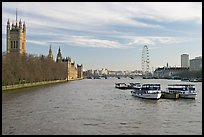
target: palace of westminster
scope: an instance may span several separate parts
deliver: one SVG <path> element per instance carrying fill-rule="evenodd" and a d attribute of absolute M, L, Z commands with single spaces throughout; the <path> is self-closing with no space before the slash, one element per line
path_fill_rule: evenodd
<path fill-rule="evenodd" d="M 16 14 L 16 24 L 12 23 L 11 27 L 10 25 L 9 18 L 7 22 L 7 26 L 6 45 L 6 52 L 9 53 L 16 53 L 25 54 L 26 52 L 26 28 L 25 21 L 22 26 L 22 23 L 21 18 L 18 24 L 17 19 L 17 11 Z M 59 48 L 56 60 L 57 63 L 63 63 L 66 65 L 67 71 L 67 80 L 71 80 L 82 79 L 83 77 L 83 65 L 81 64 L 77 64 L 76 68 L 75 66 L 75 62 L 72 62 L 70 57 L 62 58 L 62 56 L 60 48 Z M 51 45 L 50 46 L 48 57 L 50 57 L 54 61 L 52 52 Z"/>

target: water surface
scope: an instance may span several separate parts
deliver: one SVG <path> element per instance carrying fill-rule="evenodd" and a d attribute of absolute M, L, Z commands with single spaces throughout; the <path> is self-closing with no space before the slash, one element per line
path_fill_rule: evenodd
<path fill-rule="evenodd" d="M 54 85 L 22 89 L 16 90 L 16 92 L 2 94 L 2 134 L 22 134 L 49 135 L 53 134 L 57 135 L 66 134 L 81 134 L 88 135 L 119 134 L 152 135 L 175 135 L 179 134 L 184 135 L 193 134 L 198 135 L 202 135 L 202 83 L 200 82 L 195 83 L 187 82 L 182 82 L 178 80 L 152 79 L 143 79 L 139 78 L 135 79 L 125 78 L 118 79 L 114 78 L 110 78 L 106 79 L 87 79 Z M 195 100 L 193 99 L 176 99 L 178 100 L 167 99 L 151 100 L 143 99 L 131 96 L 130 90 L 122 90 L 114 88 L 115 82 L 123 82 L 127 83 L 131 82 L 152 83 L 160 83 L 163 91 L 168 84 L 177 83 L 185 83 L 194 84 L 198 94 Z"/>

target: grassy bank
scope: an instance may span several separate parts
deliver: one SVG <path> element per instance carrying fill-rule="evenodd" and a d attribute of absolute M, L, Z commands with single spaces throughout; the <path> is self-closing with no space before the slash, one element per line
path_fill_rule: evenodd
<path fill-rule="evenodd" d="M 38 82 L 32 83 L 18 84 L 14 85 L 2 86 L 2 93 L 8 92 L 13 90 L 23 88 L 27 88 L 32 87 L 41 86 L 45 85 L 58 83 L 67 82 L 67 80 L 57 80 L 53 81 L 48 81 Z"/>

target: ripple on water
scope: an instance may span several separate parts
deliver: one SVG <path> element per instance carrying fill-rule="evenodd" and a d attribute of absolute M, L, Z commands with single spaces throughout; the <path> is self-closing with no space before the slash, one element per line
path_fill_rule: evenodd
<path fill-rule="evenodd" d="M 176 83 L 183 83 L 179 81 L 152 79 L 119 79 L 112 78 L 104 80 L 86 80 L 74 81 L 53 86 L 26 89 L 22 92 L 15 92 L 15 94 L 2 94 L 2 134 L 19 134 L 23 133 L 28 134 L 58 134 L 56 133 L 65 134 L 130 134 L 139 135 L 162 134 L 166 135 L 173 134 L 202 134 L 202 92 L 199 92 L 196 100 L 178 100 L 162 99 L 155 101 L 137 98 L 132 96 L 129 91 L 125 91 L 119 90 L 114 87 L 114 83 L 119 82 L 117 81 L 128 83 L 132 82 L 149 83 L 160 83 L 164 90 L 167 84 Z M 201 91 L 202 91 L 202 83 L 196 83 L 196 88 Z"/>

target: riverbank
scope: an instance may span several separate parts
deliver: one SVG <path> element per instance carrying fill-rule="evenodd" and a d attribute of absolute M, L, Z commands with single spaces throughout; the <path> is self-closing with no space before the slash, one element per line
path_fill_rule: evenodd
<path fill-rule="evenodd" d="M 57 83 L 68 82 L 67 80 L 57 80 L 53 81 L 48 81 L 38 82 L 32 83 L 18 84 L 14 85 L 2 86 L 2 93 L 12 90 L 23 88 L 33 87 L 46 85 L 51 84 Z"/>
<path fill-rule="evenodd" d="M 68 80 L 62 80 L 48 81 L 39 82 L 31 83 L 18 84 L 14 85 L 2 86 L 2 93 L 3 93 L 13 90 L 23 88 L 28 88 L 33 87 L 46 85 L 51 84 L 60 83 L 65 82 L 78 80 L 82 80 L 84 78 L 76 78 L 78 79 L 73 79 L 66 81 Z"/>

